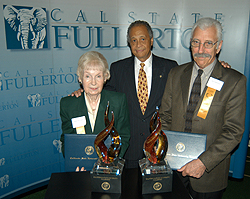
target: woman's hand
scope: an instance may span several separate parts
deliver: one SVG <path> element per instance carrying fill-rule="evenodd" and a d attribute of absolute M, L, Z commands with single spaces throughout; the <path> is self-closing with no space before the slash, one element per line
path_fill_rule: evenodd
<path fill-rule="evenodd" d="M 81 171 L 79 172 L 86 171 L 84 167 L 81 167 L 81 169 L 78 167 L 80 166 L 78 166 L 75 171 L 77 172 Z"/>

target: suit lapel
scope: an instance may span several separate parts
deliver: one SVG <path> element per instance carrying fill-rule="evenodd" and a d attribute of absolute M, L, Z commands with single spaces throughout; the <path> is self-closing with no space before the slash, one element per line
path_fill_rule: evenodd
<path fill-rule="evenodd" d="M 128 86 L 129 89 L 130 87 L 129 91 L 131 94 L 131 96 L 136 96 L 136 98 L 132 98 L 137 101 L 138 101 L 136 87 L 135 80 L 134 61 L 134 57 L 131 57 L 130 61 L 129 59 L 127 70 L 126 69 L 125 73 L 128 73 L 124 75 L 130 80 L 128 82 L 127 80 Z"/>
<path fill-rule="evenodd" d="M 190 63 L 186 68 L 185 68 L 183 73 L 180 78 L 181 78 L 181 86 L 182 96 L 183 100 L 182 100 L 184 104 L 183 105 L 185 111 L 186 111 L 189 98 L 189 88 L 192 72 L 193 64 L 195 63 L 191 62 Z"/>
<path fill-rule="evenodd" d="M 105 128 L 104 119 L 104 113 L 107 106 L 108 101 L 107 99 L 105 90 L 103 90 L 101 94 L 101 97 L 99 106 L 97 115 L 95 123 L 94 132 L 92 133 L 97 134 L 98 134 Z"/>
<path fill-rule="evenodd" d="M 127 95 L 128 93 L 127 99 L 128 99 L 134 103 L 134 108 L 135 106 L 138 110 L 138 112 L 142 114 L 140 107 L 139 101 L 138 100 L 136 87 L 135 80 L 135 71 L 134 60 L 134 56 L 132 56 L 127 63 L 129 65 L 125 66 L 127 67 L 127 70 L 123 71 L 126 73 L 124 75 L 128 78 L 127 85 L 128 90 Z"/>
<path fill-rule="evenodd" d="M 221 79 L 222 77 L 222 70 L 221 65 L 218 60 L 212 72 L 211 77 L 213 77 L 217 79 Z"/>
<path fill-rule="evenodd" d="M 157 59 L 156 60 L 154 55 L 152 55 L 152 78 L 151 89 L 148 103 L 147 108 L 145 113 L 146 115 L 151 106 L 155 106 L 154 102 L 156 101 L 156 96 L 158 96 L 157 94 L 159 91 L 159 83 L 161 78 L 163 77 L 161 73 L 162 73 L 162 70 L 160 70 L 161 66 L 161 61 L 160 63 Z M 157 107 L 152 107 L 155 108 Z"/>

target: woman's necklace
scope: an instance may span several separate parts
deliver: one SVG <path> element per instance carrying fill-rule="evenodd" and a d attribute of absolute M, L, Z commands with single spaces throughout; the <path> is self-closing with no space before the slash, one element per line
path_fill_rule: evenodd
<path fill-rule="evenodd" d="M 93 113 L 94 111 L 95 113 L 97 105 L 100 97 L 100 94 L 95 100 L 91 100 L 91 98 L 88 98 L 89 103 Z"/>

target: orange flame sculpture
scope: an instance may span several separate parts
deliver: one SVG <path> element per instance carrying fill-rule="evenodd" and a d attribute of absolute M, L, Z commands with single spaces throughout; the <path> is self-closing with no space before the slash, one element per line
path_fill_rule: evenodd
<path fill-rule="evenodd" d="M 94 144 L 97 154 L 99 158 L 103 163 L 108 164 L 112 163 L 117 157 L 119 153 L 121 145 L 121 139 L 117 131 L 113 125 L 114 125 L 114 115 L 113 111 L 111 111 L 112 115 L 112 118 L 110 122 L 108 118 L 109 103 L 109 101 L 105 112 L 104 119 L 105 124 L 106 128 L 98 134 L 95 140 Z M 107 146 L 104 143 L 108 136 L 112 137 L 111 138 L 111 144 L 108 150 Z"/>
<path fill-rule="evenodd" d="M 160 116 L 159 118 L 159 114 L 158 107 L 156 107 L 156 110 L 152 117 L 150 121 L 150 128 L 152 132 L 149 137 L 145 140 L 143 149 L 146 156 L 151 163 L 155 164 L 159 163 L 164 160 L 167 150 L 168 146 L 168 142 L 166 134 L 161 130 L 161 125 L 162 127 Z"/>

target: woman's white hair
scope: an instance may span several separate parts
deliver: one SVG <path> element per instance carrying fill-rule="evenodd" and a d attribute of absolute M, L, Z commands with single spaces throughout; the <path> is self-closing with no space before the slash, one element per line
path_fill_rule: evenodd
<path fill-rule="evenodd" d="M 102 70 L 104 75 L 105 80 L 108 80 L 110 77 L 110 73 L 108 64 L 106 58 L 100 53 L 96 51 L 90 51 L 85 53 L 79 58 L 77 72 L 77 76 L 81 78 L 84 72 L 84 70 L 89 69 L 95 69 Z"/>

